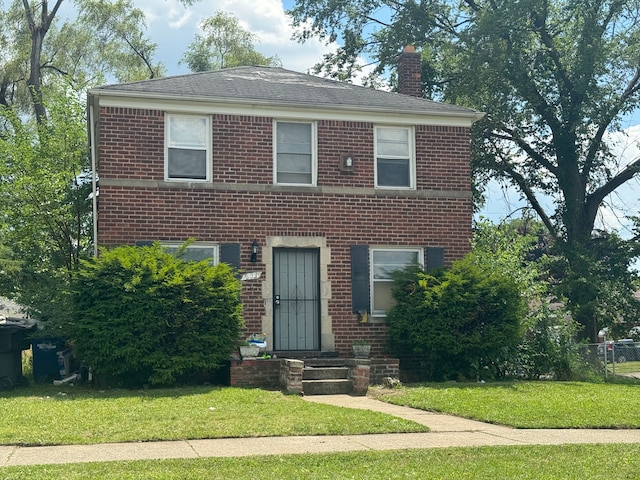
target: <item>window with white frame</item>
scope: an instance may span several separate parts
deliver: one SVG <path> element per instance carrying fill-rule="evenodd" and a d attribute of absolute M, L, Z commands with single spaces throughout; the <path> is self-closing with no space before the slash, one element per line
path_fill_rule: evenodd
<path fill-rule="evenodd" d="M 375 174 L 375 186 L 382 188 L 414 188 L 415 180 L 414 129 L 407 127 L 375 127 L 375 159 L 376 163 Z"/>
<path fill-rule="evenodd" d="M 210 116 L 167 114 L 166 118 L 165 133 L 165 180 L 211 181 L 211 135 Z"/>
<path fill-rule="evenodd" d="M 423 265 L 423 251 L 419 248 L 370 248 L 371 260 L 371 294 L 372 314 L 375 316 L 384 316 L 389 309 L 396 303 L 392 296 L 392 290 L 393 282 L 392 273 L 414 264 Z"/>
<path fill-rule="evenodd" d="M 162 242 L 161 245 L 167 252 L 177 256 L 181 259 L 190 262 L 208 261 L 213 265 L 218 264 L 219 254 L 218 245 L 216 244 L 205 242 L 194 242 L 183 248 L 184 242 Z"/>
<path fill-rule="evenodd" d="M 309 185 L 315 185 L 316 180 L 315 161 L 316 150 L 315 139 L 315 123 L 307 123 L 278 121 L 274 123 L 275 134 L 274 149 L 275 183 L 280 184 Z"/>

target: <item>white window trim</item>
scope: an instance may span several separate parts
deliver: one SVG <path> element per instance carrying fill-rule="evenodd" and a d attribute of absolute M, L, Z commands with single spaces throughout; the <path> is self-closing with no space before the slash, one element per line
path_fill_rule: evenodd
<path fill-rule="evenodd" d="M 317 185 L 317 122 L 293 119 L 278 118 L 273 120 L 273 142 L 273 185 L 296 186 L 300 186 L 313 187 Z M 277 123 L 295 123 L 311 125 L 311 158 L 311 173 L 312 179 L 311 183 L 279 183 L 277 180 L 277 152 Z"/>
<path fill-rule="evenodd" d="M 211 258 L 213 266 L 219 264 L 220 251 L 219 244 L 212 242 L 196 241 L 191 243 L 187 246 L 187 250 L 194 249 L 200 249 L 202 250 L 207 249 L 211 250 L 212 254 Z M 177 249 L 181 247 L 184 243 L 184 241 L 162 241 L 160 243 L 163 248 L 173 249 Z"/>
<path fill-rule="evenodd" d="M 375 291 L 374 286 L 374 282 L 392 282 L 392 279 L 375 279 L 374 277 L 375 273 L 374 252 L 389 251 L 403 251 L 416 252 L 418 257 L 418 263 L 424 267 L 424 249 L 420 247 L 412 247 L 409 246 L 405 247 L 369 247 L 369 259 L 370 271 L 369 273 L 370 277 L 369 281 L 370 301 L 370 309 L 372 317 L 381 318 L 386 318 L 386 311 L 376 310 L 374 308 L 374 295 Z"/>
<path fill-rule="evenodd" d="M 211 119 L 210 115 L 201 115 L 174 113 L 165 113 L 164 140 L 164 177 L 166 182 L 212 182 L 212 134 Z M 169 175 L 169 146 L 170 119 L 177 117 L 204 118 L 206 123 L 206 130 L 208 133 L 205 140 L 206 158 L 206 179 L 172 178 Z"/>
<path fill-rule="evenodd" d="M 374 125 L 374 166 L 375 188 L 380 189 L 405 190 L 416 190 L 416 162 L 415 139 L 415 128 L 412 126 L 408 127 L 404 126 L 380 125 Z M 384 186 L 378 185 L 378 169 L 377 165 L 378 157 L 378 130 L 387 128 L 392 129 L 404 129 L 408 131 L 409 151 L 409 186 Z M 386 157 L 390 159 L 395 157 Z"/>

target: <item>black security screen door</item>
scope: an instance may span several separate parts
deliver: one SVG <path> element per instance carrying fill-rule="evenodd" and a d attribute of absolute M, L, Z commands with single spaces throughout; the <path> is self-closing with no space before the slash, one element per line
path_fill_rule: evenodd
<path fill-rule="evenodd" d="M 274 350 L 279 351 L 306 350 L 320 350 L 319 336 L 320 332 L 319 311 L 320 307 L 319 300 L 320 296 L 319 283 L 319 249 L 312 249 L 276 248 L 274 252 L 274 296 L 273 301 L 274 323 Z"/>

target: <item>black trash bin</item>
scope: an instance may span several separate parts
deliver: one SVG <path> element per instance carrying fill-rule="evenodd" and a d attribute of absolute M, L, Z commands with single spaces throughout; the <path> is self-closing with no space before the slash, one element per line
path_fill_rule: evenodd
<path fill-rule="evenodd" d="M 32 339 L 33 367 L 33 372 L 34 382 L 39 383 L 49 382 L 61 378 L 59 360 L 59 353 L 67 351 L 65 338 L 50 337 L 46 338 Z"/>
<path fill-rule="evenodd" d="M 28 337 L 36 328 L 35 324 L 30 321 L 17 318 L 2 318 L 0 321 L 0 390 L 10 390 L 15 385 L 23 381 L 22 366 L 22 351 L 29 349 L 30 345 Z"/>

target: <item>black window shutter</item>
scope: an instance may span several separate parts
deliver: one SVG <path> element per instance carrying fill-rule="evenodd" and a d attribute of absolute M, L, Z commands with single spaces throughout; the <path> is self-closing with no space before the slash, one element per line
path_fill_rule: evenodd
<path fill-rule="evenodd" d="M 220 261 L 228 264 L 237 269 L 241 268 L 240 267 L 240 243 L 227 243 L 220 245 Z"/>
<path fill-rule="evenodd" d="M 438 268 L 444 267 L 444 247 L 426 247 L 426 271 L 428 272 Z"/>
<path fill-rule="evenodd" d="M 354 313 L 362 311 L 369 312 L 370 308 L 369 263 L 369 247 L 366 245 L 351 245 L 351 275 L 352 297 L 352 309 Z"/>

